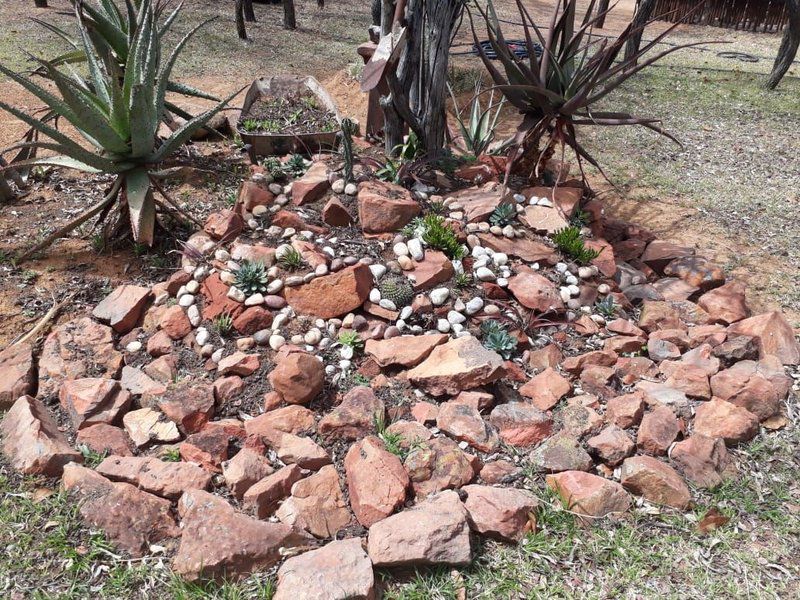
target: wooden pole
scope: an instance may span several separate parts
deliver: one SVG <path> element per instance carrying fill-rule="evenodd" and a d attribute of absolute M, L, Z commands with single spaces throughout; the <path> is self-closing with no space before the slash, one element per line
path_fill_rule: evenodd
<path fill-rule="evenodd" d="M 296 21 L 296 15 L 295 11 L 294 0 L 283 0 L 284 13 L 283 26 L 286 29 L 293 30 L 297 28 Z"/>

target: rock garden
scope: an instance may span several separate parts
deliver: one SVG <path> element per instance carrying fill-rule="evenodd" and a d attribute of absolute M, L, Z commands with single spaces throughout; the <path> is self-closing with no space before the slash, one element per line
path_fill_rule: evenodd
<path fill-rule="evenodd" d="M 257 572 L 277 572 L 275 599 L 380 598 L 380 572 L 469 565 L 482 538 L 513 545 L 536 531 L 541 495 L 550 494 L 587 529 L 624 518 L 639 507 L 690 512 L 698 492 L 738 477 L 729 449 L 788 424 L 786 400 L 798 384 L 800 345 L 782 313 L 753 311 L 745 288 L 697 250 L 657 238 L 646 227 L 611 218 L 576 164 L 548 157 L 537 178 L 510 176 L 512 158 L 499 154 L 416 162 L 402 157 L 417 136 L 407 135 L 395 173 L 377 148 L 318 108 L 311 96 L 255 107 L 237 126 L 250 132 L 271 131 L 276 121 L 341 130 L 342 150 L 273 156 L 248 165 L 231 208 L 213 212 L 183 241 L 179 266 L 155 284 L 121 283 L 91 307 L 0 351 L 0 448 L 14 471 L 43 478 L 69 492 L 84 522 L 132 559 L 160 551 L 176 575 L 188 581 L 236 580 Z M 136 175 L 127 174 L 125 203 L 133 204 Z M 169 227 L 159 209 L 148 231 Z M 136 231 L 138 212 L 127 219 Z"/>

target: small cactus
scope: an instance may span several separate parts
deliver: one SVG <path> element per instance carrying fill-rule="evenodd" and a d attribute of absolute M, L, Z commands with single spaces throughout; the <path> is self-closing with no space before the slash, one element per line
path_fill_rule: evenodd
<path fill-rule="evenodd" d="M 400 275 L 390 275 L 382 278 L 379 284 L 378 288 L 381 294 L 381 298 L 390 300 L 399 308 L 406 306 L 413 300 L 414 292 L 409 280 L 405 277 Z"/>

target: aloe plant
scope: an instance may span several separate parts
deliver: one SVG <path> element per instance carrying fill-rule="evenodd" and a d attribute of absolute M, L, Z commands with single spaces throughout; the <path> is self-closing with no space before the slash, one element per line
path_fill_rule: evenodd
<path fill-rule="evenodd" d="M 30 256 L 96 215 L 107 217 L 116 201 L 121 220 L 129 219 L 134 241 L 152 246 L 156 224 L 156 204 L 167 210 L 165 203 L 155 200 L 155 191 L 174 206 L 160 185 L 153 169 L 161 162 L 171 156 L 231 100 L 235 94 L 206 112 L 191 119 L 164 140 L 157 139 L 157 130 L 166 106 L 165 97 L 176 60 L 188 41 L 205 24 L 200 24 L 184 36 L 164 61 L 161 54 L 162 31 L 178 17 L 179 6 L 160 28 L 153 0 L 140 0 L 134 28 L 129 30 L 130 44 L 122 69 L 113 53 L 107 52 L 106 41 L 89 34 L 80 5 L 76 9 L 82 50 L 86 60 L 88 76 L 82 76 L 74 71 L 67 75 L 51 60 L 35 59 L 59 92 L 54 93 L 0 64 L 0 71 L 19 84 L 47 105 L 49 110 L 72 125 L 88 144 L 78 143 L 47 122 L 0 101 L 0 108 L 19 118 L 49 141 L 35 139 L 18 144 L 16 148 L 49 150 L 55 155 L 26 160 L 23 164 L 61 166 L 93 173 L 116 175 L 110 190 L 102 201 L 24 253 L 21 258 Z M 129 20 L 133 4 L 129 4 Z"/>
<path fill-rule="evenodd" d="M 467 110 L 460 110 L 453 89 L 448 86 L 453 102 L 456 119 L 458 123 L 466 150 L 476 157 L 486 152 L 494 139 L 498 120 L 506 98 L 502 97 L 499 102 L 495 102 L 494 90 L 491 90 L 486 109 L 482 107 L 481 98 L 482 92 L 480 82 L 475 86 L 475 92 L 470 102 L 468 116 L 464 114 Z"/>
<path fill-rule="evenodd" d="M 678 50 L 708 42 L 676 44 L 665 50 L 643 57 L 681 23 L 672 25 L 630 56 L 619 57 L 627 41 L 641 34 L 643 27 L 631 23 L 615 38 L 608 39 L 592 36 L 592 30 L 608 11 L 594 12 L 596 0 L 590 0 L 582 21 L 576 20 L 577 0 L 555 0 L 549 27 L 538 27 L 522 0 L 515 0 L 525 39 L 528 59 L 520 58 L 508 44 L 491 0 L 484 7 L 482 1 L 472 0 L 468 13 L 478 52 L 496 87 L 523 116 L 513 141 L 507 174 L 515 170 L 521 174 L 535 175 L 556 146 L 569 147 L 575 152 L 582 174 L 584 159 L 604 174 L 598 162 L 580 142 L 576 129 L 580 125 L 616 126 L 635 125 L 646 127 L 677 142 L 674 138 L 660 128 L 658 119 L 599 109 L 597 105 L 627 80 L 658 60 Z M 485 24 L 490 45 L 502 67 L 502 71 L 493 64 L 480 44 L 472 13 L 476 11 Z M 535 42 L 542 46 L 541 58 L 537 57 Z M 541 139 L 546 139 L 544 151 L 538 151 Z"/>

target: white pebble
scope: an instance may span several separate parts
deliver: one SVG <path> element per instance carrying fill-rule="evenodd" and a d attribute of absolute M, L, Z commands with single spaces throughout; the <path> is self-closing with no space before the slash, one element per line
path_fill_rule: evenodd
<path fill-rule="evenodd" d="M 194 304 L 188 308 L 187 312 L 187 316 L 190 322 L 193 327 L 197 327 L 202 322 L 202 318 L 199 309 L 196 304 Z"/>
<path fill-rule="evenodd" d="M 245 294 L 240 290 L 234 286 L 231 286 L 228 292 L 227 297 L 235 301 L 240 303 L 244 302 L 245 298 Z"/>
<path fill-rule="evenodd" d="M 142 342 L 135 340 L 128 343 L 125 348 L 127 352 L 132 353 L 139 352 L 142 348 Z"/>
<path fill-rule="evenodd" d="M 459 312 L 452 310 L 448 312 L 447 317 L 448 322 L 452 324 L 460 324 L 466 322 L 466 317 Z"/>
<path fill-rule="evenodd" d="M 381 299 L 379 302 L 379 306 L 385 309 L 393 311 L 397 310 L 395 303 L 388 299 Z"/>
<path fill-rule="evenodd" d="M 271 295 L 279 292 L 283 287 L 283 281 L 280 279 L 275 279 L 268 284 L 267 289 L 267 293 Z"/>
<path fill-rule="evenodd" d="M 246 299 L 244 303 L 247 306 L 256 306 L 264 303 L 264 296 L 260 293 L 255 293 Z"/>
<path fill-rule="evenodd" d="M 410 252 L 407 244 L 403 242 L 400 242 L 394 245 L 393 250 L 394 254 L 398 257 L 404 256 L 408 256 Z"/>
<path fill-rule="evenodd" d="M 451 323 L 446 319 L 437 319 L 437 330 L 442 333 L 446 333 L 450 331 Z"/>
<path fill-rule="evenodd" d="M 509 259 L 508 255 L 504 253 L 499 252 L 495 252 L 492 256 L 492 262 L 497 266 L 503 266 L 507 264 Z"/>
<path fill-rule="evenodd" d="M 449 296 L 450 292 L 448 288 L 436 288 L 430 292 L 430 298 L 433 305 L 438 306 L 442 305 L 446 301 Z"/>
<path fill-rule="evenodd" d="M 411 256 L 414 260 L 419 261 L 423 260 L 424 256 L 424 252 L 421 241 L 417 238 L 411 238 L 407 243 L 407 247 L 409 252 Z"/>
<path fill-rule="evenodd" d="M 211 354 L 211 360 L 216 363 L 217 363 L 222 359 L 224 352 L 224 348 L 220 348 L 216 350 Z"/>
<path fill-rule="evenodd" d="M 481 281 L 489 282 L 496 280 L 496 276 L 491 270 L 484 266 L 477 268 L 475 273 L 477 278 Z"/>
<path fill-rule="evenodd" d="M 405 306 L 400 312 L 400 319 L 404 320 L 408 320 L 412 314 L 413 310 L 411 306 Z"/>
<path fill-rule="evenodd" d="M 271 349 L 276 350 L 283 346 L 287 342 L 283 336 L 275 334 L 269 337 L 269 345 Z"/>
<path fill-rule="evenodd" d="M 195 303 L 195 296 L 187 293 L 183 295 L 179 298 L 178 303 L 181 307 L 187 308 Z"/>
<path fill-rule="evenodd" d="M 484 304 L 483 299 L 479 297 L 475 297 L 466 303 L 465 310 L 467 315 L 473 315 L 479 312 L 483 308 Z"/>
<path fill-rule="evenodd" d="M 368 265 L 372 274 L 375 279 L 379 279 L 381 277 L 385 274 L 387 270 L 386 266 L 379 264 Z"/>
<path fill-rule="evenodd" d="M 372 288 L 374 289 L 370 290 L 369 297 L 369 301 L 373 303 L 374 304 L 378 304 L 381 300 L 381 295 L 380 291 L 376 288 Z"/>
<path fill-rule="evenodd" d="M 210 334 L 206 328 L 198 328 L 195 336 L 195 340 L 198 345 L 203 346 L 207 343 Z"/>

